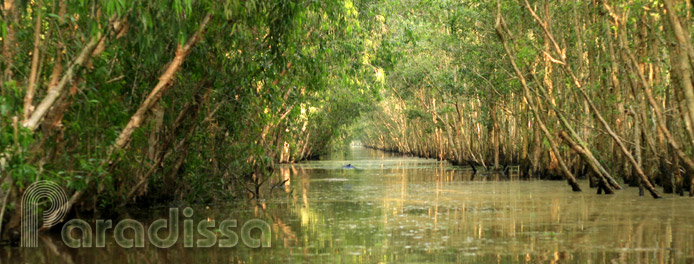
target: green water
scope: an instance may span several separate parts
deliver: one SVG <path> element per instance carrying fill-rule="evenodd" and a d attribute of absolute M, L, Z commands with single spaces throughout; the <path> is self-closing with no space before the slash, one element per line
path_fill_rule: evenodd
<path fill-rule="evenodd" d="M 0 262 L 5 263 L 181 263 L 226 263 L 337 262 L 392 263 L 415 262 L 502 263 L 694 263 L 694 198 L 667 195 L 665 199 L 659 200 L 638 196 L 637 189 L 629 188 L 609 196 L 596 194 L 582 181 L 586 193 L 572 193 L 565 182 L 494 180 L 499 175 L 477 176 L 472 180 L 468 168 L 454 167 L 442 162 L 399 156 L 373 150 L 355 147 L 348 154 L 323 160 L 279 166 L 272 182 L 288 179 L 284 187 L 276 188 L 259 203 L 229 206 L 223 205 L 195 206 L 194 221 L 236 219 L 240 225 L 250 219 L 260 219 L 268 222 L 271 228 L 270 248 L 250 248 L 241 243 L 233 248 L 185 248 L 182 239 L 169 249 L 159 249 L 146 242 L 144 248 L 125 249 L 117 245 L 111 236 L 107 236 L 105 248 L 88 248 L 74 249 L 66 247 L 58 234 L 43 235 L 39 240 L 40 247 L 34 249 L 5 247 L 0 250 Z M 147 222 L 168 216 L 165 209 L 148 212 L 133 212 L 132 217 Z M 352 164 L 357 170 L 341 170 L 345 164 Z"/>

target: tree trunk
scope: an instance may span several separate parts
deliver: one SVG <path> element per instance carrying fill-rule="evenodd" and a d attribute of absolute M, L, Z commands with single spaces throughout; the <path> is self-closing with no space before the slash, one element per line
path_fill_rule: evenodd
<path fill-rule="evenodd" d="M 561 169 L 568 183 L 572 188 L 573 191 L 581 191 L 581 189 L 573 175 L 567 167 L 560 155 L 560 153 L 556 143 L 551 134 L 541 119 L 536 106 L 530 92 L 525 78 L 516 64 L 515 59 L 509 48 L 504 34 L 502 30 L 505 30 L 505 24 L 500 14 L 497 14 L 495 28 L 502 41 L 503 45 L 515 72 L 520 81 L 523 88 L 523 93 L 529 107 L 532 111 L 538 124 L 549 142 L 552 151 L 558 160 Z"/>
<path fill-rule="evenodd" d="M 607 123 L 584 90 L 580 80 L 576 76 L 571 68 L 566 62 L 566 55 L 556 42 L 548 29 L 546 24 L 537 16 L 530 5 L 527 0 L 524 0 L 527 9 L 542 28 L 544 32 L 553 44 L 556 53 L 560 55 L 559 63 L 563 66 L 563 68 L 570 76 L 577 88 L 577 89 L 589 104 L 594 114 L 608 133 L 619 147 L 622 152 L 630 162 L 641 178 L 643 183 L 646 188 L 654 198 L 661 198 L 660 196 L 652 185 L 639 164 L 635 160 L 622 141 Z"/>
<path fill-rule="evenodd" d="M 39 58 L 41 38 L 40 37 L 41 32 L 42 8 L 42 1 L 38 1 L 36 9 L 37 12 L 35 20 L 34 31 L 34 45 L 32 53 L 31 67 L 30 72 L 26 93 L 24 99 L 23 119 L 26 120 L 30 115 L 33 109 L 33 99 L 35 92 L 35 88 L 38 77 L 39 65 Z"/>
<path fill-rule="evenodd" d="M 132 137 L 133 132 L 140 127 L 147 117 L 146 113 L 156 105 L 164 94 L 168 91 L 173 84 L 173 79 L 185 59 L 195 45 L 201 38 L 207 24 L 213 15 L 207 14 L 203 20 L 199 28 L 183 46 L 178 46 L 173 59 L 168 65 L 164 73 L 159 77 L 159 81 L 152 90 L 145 100 L 133 115 L 128 123 L 123 129 L 112 146 L 109 151 L 109 156 L 127 147 Z"/>

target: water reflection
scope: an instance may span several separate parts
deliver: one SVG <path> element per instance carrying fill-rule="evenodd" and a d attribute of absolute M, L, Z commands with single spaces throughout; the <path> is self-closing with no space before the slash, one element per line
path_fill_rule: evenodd
<path fill-rule="evenodd" d="M 497 174 L 477 175 L 473 181 L 470 169 L 449 166 L 439 161 L 401 157 L 378 151 L 356 148 L 351 153 L 326 160 L 279 166 L 274 181 L 285 183 L 264 201 L 243 205 L 221 205 L 196 209 L 195 219 L 237 219 L 240 223 L 255 218 L 268 221 L 272 228 L 272 248 L 250 249 L 241 245 L 231 249 L 186 249 L 181 242 L 166 251 L 148 245 L 143 249 L 121 249 L 111 240 L 105 249 L 72 249 L 65 247 L 57 236 L 44 236 L 42 247 L 36 249 L 2 248 L 0 261 L 12 263 L 27 262 L 47 263 L 120 262 L 156 263 L 169 262 L 207 262 L 211 263 L 246 262 L 274 263 L 281 261 L 312 262 L 371 262 L 554 263 L 694 263 L 694 204 L 691 198 L 670 196 L 661 200 L 638 197 L 635 189 L 628 189 L 611 196 L 598 196 L 592 192 L 574 193 L 562 182 L 532 181 L 509 181 Z M 137 219 L 166 218 L 164 209 L 132 215 Z M 345 164 L 351 164 L 357 169 L 341 169 Z"/>

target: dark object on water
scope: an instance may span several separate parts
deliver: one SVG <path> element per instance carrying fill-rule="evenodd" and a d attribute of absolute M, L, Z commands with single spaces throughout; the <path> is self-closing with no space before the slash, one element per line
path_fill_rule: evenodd
<path fill-rule="evenodd" d="M 344 169 L 355 169 L 357 168 L 351 165 L 352 164 L 348 164 L 342 167 Z"/>

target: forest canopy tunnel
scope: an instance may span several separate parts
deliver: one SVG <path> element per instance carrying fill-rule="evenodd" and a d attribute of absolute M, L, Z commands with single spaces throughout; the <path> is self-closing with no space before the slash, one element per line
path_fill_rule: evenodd
<path fill-rule="evenodd" d="M 2 7 L 2 59 L 0 63 L 0 141 L 2 173 L 0 225 L 18 225 L 17 202 L 26 186 L 37 180 L 50 180 L 65 186 L 71 197 L 69 208 L 108 210 L 143 201 L 162 202 L 172 199 L 205 202 L 244 195 L 259 196 L 259 187 L 268 181 L 274 164 L 299 161 L 330 152 L 358 138 L 366 146 L 452 161 L 456 164 L 479 164 L 489 168 L 517 163 L 528 177 L 566 179 L 574 190 L 580 190 L 575 178 L 586 176 L 605 193 L 621 188 L 617 180 L 646 188 L 657 198 L 656 184 L 663 186 L 665 192 L 692 192 L 694 92 L 689 2 L 671 1 L 557 1 L 541 0 L 499 1 L 373 1 L 353 0 L 327 1 L 195 1 L 191 0 L 147 1 L 100 0 L 92 1 L 5 1 Z"/>

